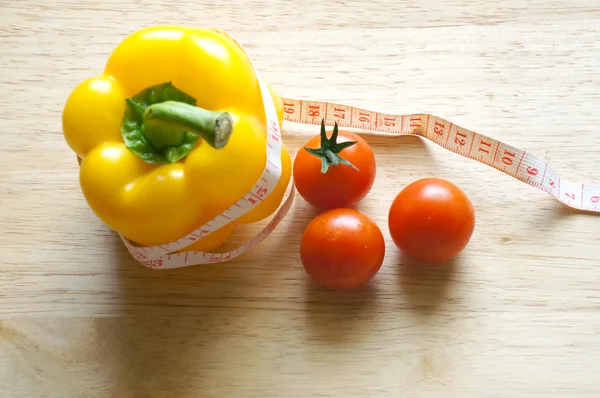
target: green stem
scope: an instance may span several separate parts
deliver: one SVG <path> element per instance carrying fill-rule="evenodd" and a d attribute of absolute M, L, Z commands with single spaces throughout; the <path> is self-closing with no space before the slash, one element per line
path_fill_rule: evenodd
<path fill-rule="evenodd" d="M 177 162 L 190 154 L 196 146 L 201 137 L 209 145 L 217 149 L 223 148 L 227 143 L 232 133 L 233 127 L 233 120 L 227 112 L 213 112 L 196 106 L 197 100 L 176 87 L 170 81 L 146 88 L 132 97 L 125 100 L 127 105 L 121 125 L 121 131 L 126 147 L 146 162 L 152 164 L 164 164 Z"/>
<path fill-rule="evenodd" d="M 350 162 L 339 155 L 342 150 L 356 144 L 356 141 L 347 141 L 339 143 L 337 142 L 338 134 L 338 126 L 337 121 L 334 125 L 334 128 L 331 136 L 328 140 L 326 133 L 324 121 L 322 119 L 320 138 L 320 148 L 313 148 L 303 147 L 307 152 L 321 159 L 321 172 L 326 174 L 330 167 L 342 164 L 350 167 L 358 171 L 358 168 Z"/>
<path fill-rule="evenodd" d="M 325 149 L 327 150 L 324 150 L 324 155 L 330 163 L 331 166 L 336 166 L 340 163 L 338 159 L 340 157 L 329 149 Z"/>
<path fill-rule="evenodd" d="M 144 134 L 152 146 L 158 150 L 170 147 L 178 147 L 183 143 L 186 132 L 196 134 L 203 138 L 207 143 L 217 149 L 223 148 L 227 143 L 233 130 L 233 120 L 227 112 L 215 112 L 182 102 L 176 101 L 166 101 L 150 105 L 145 110 L 143 116 Z"/>

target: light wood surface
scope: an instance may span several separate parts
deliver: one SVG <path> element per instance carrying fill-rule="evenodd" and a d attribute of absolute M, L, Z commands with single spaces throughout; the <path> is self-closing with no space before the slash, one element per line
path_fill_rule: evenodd
<path fill-rule="evenodd" d="M 377 156 L 378 176 L 371 194 L 358 206 L 378 222 L 387 240 L 387 256 L 381 271 L 367 287 L 353 292 L 327 292 L 311 283 L 299 262 L 298 245 L 302 230 L 315 213 L 300 197 L 276 231 L 256 249 L 231 263 L 166 271 L 148 270 L 131 259 L 116 236 L 92 215 L 79 190 L 76 163 L 61 134 L 61 110 L 67 95 L 80 80 L 100 72 L 109 53 L 119 41 L 134 30 L 152 24 L 212 25 L 231 31 L 247 49 L 265 78 L 281 95 L 334 101 L 395 113 L 429 112 L 542 156 L 566 179 L 599 184 L 600 155 L 600 9 L 596 0 L 470 2 L 445 0 L 417 1 L 146 1 L 2 0 L 0 18 L 0 385 L 1 397 L 365 397 L 600 397 L 600 216 L 571 211 L 547 195 L 489 167 L 451 153 L 423 139 L 367 137 Z M 428 175 L 449 178 L 466 191 L 476 207 L 477 227 L 468 248 L 448 269 L 421 269 L 403 258 L 393 246 L 387 228 L 387 210 L 395 194 L 409 182 Z M 284 125 L 285 144 L 293 151 L 317 131 L 314 127 Z M 253 231 L 238 233 L 239 242 Z"/>

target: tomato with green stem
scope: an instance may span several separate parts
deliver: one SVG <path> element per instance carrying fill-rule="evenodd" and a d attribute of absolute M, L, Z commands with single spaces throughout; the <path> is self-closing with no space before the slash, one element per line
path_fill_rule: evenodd
<path fill-rule="evenodd" d="M 334 126 L 329 138 L 326 132 L 324 121 L 322 121 L 320 134 L 311 138 L 297 154 L 293 166 L 293 174 L 297 191 L 311 205 L 322 210 L 354 206 L 368 194 L 372 187 L 376 176 L 376 164 L 375 157 L 368 143 L 358 134 L 348 131 L 340 131 L 336 122 Z"/>

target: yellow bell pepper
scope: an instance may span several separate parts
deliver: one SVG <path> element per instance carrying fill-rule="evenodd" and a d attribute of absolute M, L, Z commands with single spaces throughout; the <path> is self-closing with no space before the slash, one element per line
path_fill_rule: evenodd
<path fill-rule="evenodd" d="M 133 242 L 145 246 L 166 244 L 185 236 L 221 213 L 250 191 L 265 168 L 267 130 L 264 110 L 258 82 L 253 66 L 244 51 L 224 32 L 214 29 L 201 29 L 172 26 L 161 26 L 142 29 L 127 37 L 111 54 L 102 74 L 83 81 L 69 95 L 63 111 L 63 132 L 67 143 L 80 159 L 80 186 L 89 206 L 101 220 Z M 282 173 L 278 186 L 260 204 L 234 222 L 224 226 L 184 249 L 210 251 L 223 244 L 232 232 L 237 222 L 249 223 L 261 220 L 272 214 L 280 205 L 290 179 L 291 161 L 285 146 L 281 153 Z M 269 88 L 276 107 L 280 126 L 283 120 L 282 100 Z"/>

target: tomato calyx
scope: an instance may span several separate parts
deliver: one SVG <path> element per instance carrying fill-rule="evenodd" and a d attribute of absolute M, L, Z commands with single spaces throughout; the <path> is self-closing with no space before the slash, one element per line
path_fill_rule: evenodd
<path fill-rule="evenodd" d="M 321 123 L 320 140 L 321 148 L 313 148 L 303 147 L 307 152 L 321 159 L 321 173 L 326 173 L 331 166 L 337 166 L 341 164 L 351 167 L 357 170 L 359 169 L 349 161 L 339 156 L 339 152 L 357 143 L 356 141 L 350 141 L 339 143 L 336 142 L 338 135 L 338 124 L 335 122 L 332 135 L 328 140 L 325 129 L 324 118 Z"/>

